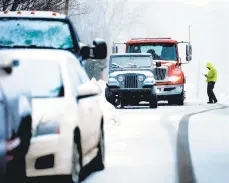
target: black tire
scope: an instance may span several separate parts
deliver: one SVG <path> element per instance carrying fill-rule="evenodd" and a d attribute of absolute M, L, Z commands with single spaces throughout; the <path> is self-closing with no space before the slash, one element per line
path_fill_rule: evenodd
<path fill-rule="evenodd" d="M 184 99 L 183 98 L 179 98 L 177 101 L 177 105 L 182 106 L 184 105 Z"/>
<path fill-rule="evenodd" d="M 100 171 L 105 169 L 105 150 L 104 133 L 103 124 L 102 122 L 100 136 L 99 142 L 97 148 L 98 148 L 98 152 L 96 158 L 95 169 L 93 170 L 97 171 Z"/>
<path fill-rule="evenodd" d="M 108 102 L 115 106 L 115 101 L 116 101 L 115 97 L 112 92 L 112 91 L 109 90 L 109 88 L 106 88 L 105 91 L 105 97 Z"/>
<path fill-rule="evenodd" d="M 157 96 L 153 95 L 153 97 L 152 95 L 149 102 L 150 108 L 157 108 L 158 107 L 158 103 Z"/>
<path fill-rule="evenodd" d="M 32 117 L 30 116 L 25 116 L 27 117 L 23 117 L 20 125 L 18 130 L 17 137 L 19 137 L 21 141 L 21 144 L 15 149 L 10 153 L 14 156 L 12 157 L 14 157 L 12 161 L 10 161 L 7 165 L 6 171 L 5 178 L 6 183 L 14 183 L 18 182 L 22 183 L 26 182 L 26 162 L 25 157 L 28 152 L 32 135 Z"/>
<path fill-rule="evenodd" d="M 72 154 L 73 154 L 72 165 L 72 175 L 69 177 L 69 181 L 70 179 L 72 183 L 78 183 L 80 182 L 80 178 L 82 177 L 80 177 L 82 166 L 82 150 L 81 145 L 80 132 L 78 128 L 77 127 L 74 133 L 73 149 Z"/>

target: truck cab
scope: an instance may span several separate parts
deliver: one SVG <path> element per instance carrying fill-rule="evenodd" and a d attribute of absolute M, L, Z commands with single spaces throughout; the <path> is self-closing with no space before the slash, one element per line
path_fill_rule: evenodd
<path fill-rule="evenodd" d="M 187 62 L 191 61 L 192 57 L 192 47 L 190 42 L 179 42 L 176 40 L 169 38 L 137 38 L 129 40 L 125 43 L 126 47 L 126 53 L 150 53 L 152 56 L 154 61 L 156 61 L 152 63 L 160 63 L 159 67 L 157 66 L 154 71 L 154 75 L 156 82 L 158 101 L 166 100 L 170 104 L 184 105 L 185 95 L 184 85 L 185 83 L 185 75 L 182 69 L 181 65 L 183 64 L 179 56 L 178 44 L 183 43 L 187 43 L 186 48 L 186 60 Z M 114 47 L 113 50 L 118 51 L 117 47 Z"/>

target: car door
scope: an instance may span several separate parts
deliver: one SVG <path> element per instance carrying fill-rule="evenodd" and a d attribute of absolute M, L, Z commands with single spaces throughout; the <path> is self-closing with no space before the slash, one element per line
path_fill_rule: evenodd
<path fill-rule="evenodd" d="M 100 133 L 101 122 L 102 118 L 102 111 L 100 107 L 101 97 L 100 95 L 95 95 L 97 96 L 90 97 L 90 114 L 92 114 L 88 117 L 90 117 L 90 122 L 93 129 L 93 139 L 90 140 L 92 140 L 94 145 L 97 145 Z M 82 70 L 79 66 L 78 68 L 78 72 L 82 83 L 90 83 L 90 80 L 87 74 L 83 68 Z M 93 84 L 92 81 L 91 84 Z"/>
<path fill-rule="evenodd" d="M 82 152 L 83 154 L 87 154 L 93 147 L 94 145 L 92 140 L 90 139 L 93 139 L 94 129 L 93 125 L 91 123 L 92 108 L 91 97 L 86 97 L 82 99 L 79 102 L 77 99 L 77 90 L 80 85 L 83 84 L 82 79 L 80 79 L 80 75 L 78 71 L 78 65 L 73 63 L 74 62 L 68 62 L 68 72 L 71 82 L 73 93 L 73 94 L 75 97 L 76 105 L 80 106 L 79 107 L 79 115 L 80 123 L 79 125 L 81 137 L 81 142 Z"/>

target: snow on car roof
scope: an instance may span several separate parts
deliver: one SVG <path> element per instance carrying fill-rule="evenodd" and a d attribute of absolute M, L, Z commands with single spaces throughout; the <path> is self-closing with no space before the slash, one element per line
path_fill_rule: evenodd
<path fill-rule="evenodd" d="M 30 19 L 35 18 L 39 18 L 56 19 L 65 19 L 66 17 L 66 15 L 50 11 L 9 11 L 5 10 L 7 11 L 1 11 L 0 14 L 0 18 L 32 18 Z"/>

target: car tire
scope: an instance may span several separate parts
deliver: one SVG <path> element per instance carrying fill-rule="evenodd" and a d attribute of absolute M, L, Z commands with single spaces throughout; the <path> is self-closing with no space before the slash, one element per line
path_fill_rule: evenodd
<path fill-rule="evenodd" d="M 77 127 L 74 133 L 74 137 L 72 153 L 72 175 L 70 176 L 72 181 L 70 182 L 75 183 L 79 183 L 80 181 L 80 175 L 82 167 L 82 152 L 81 147 L 80 132 L 78 128 Z"/>
<path fill-rule="evenodd" d="M 157 97 L 158 96 L 155 95 L 151 96 L 149 103 L 151 109 L 152 108 L 157 108 L 158 106 L 158 102 Z"/>
<path fill-rule="evenodd" d="M 97 147 L 98 149 L 98 154 L 97 152 L 95 167 L 96 165 L 95 170 L 95 171 L 99 171 L 104 170 L 105 166 L 104 163 L 105 165 L 105 146 L 104 135 L 103 122 L 101 126 L 100 137 L 99 142 Z"/>

